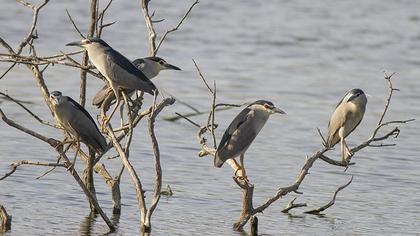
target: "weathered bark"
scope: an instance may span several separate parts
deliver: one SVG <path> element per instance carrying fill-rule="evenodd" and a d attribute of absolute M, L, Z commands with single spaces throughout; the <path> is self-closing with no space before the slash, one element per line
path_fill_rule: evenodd
<path fill-rule="evenodd" d="M 90 3 L 90 19 L 87 37 L 92 37 L 94 34 L 97 20 L 97 0 L 91 0 Z M 80 81 L 80 105 L 84 107 L 85 106 L 86 98 L 86 81 L 87 71 L 85 70 L 81 70 L 80 73 L 81 80 Z M 88 64 L 88 55 L 86 50 L 83 54 L 82 62 L 82 66 L 87 66 Z"/>
<path fill-rule="evenodd" d="M 92 195 L 95 200 L 97 199 L 96 194 L 96 192 L 94 184 L 94 180 L 93 171 L 95 156 L 95 152 L 93 149 L 89 149 L 89 157 L 87 160 L 84 171 L 82 177 L 84 183 Z M 88 199 L 90 208 L 92 214 L 96 214 L 97 212 L 91 199 Z"/>
<path fill-rule="evenodd" d="M 0 232 L 5 231 L 7 231 L 11 229 L 11 224 L 12 218 L 9 214 L 8 216 L 6 209 L 0 204 Z"/>
<path fill-rule="evenodd" d="M 250 236 L 258 236 L 258 218 L 256 216 L 252 216 L 254 217 L 251 217 L 250 224 L 251 227 L 250 232 Z"/>

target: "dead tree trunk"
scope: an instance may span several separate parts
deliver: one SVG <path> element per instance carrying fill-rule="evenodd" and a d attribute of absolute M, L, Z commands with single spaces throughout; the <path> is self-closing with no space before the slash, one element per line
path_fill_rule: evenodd
<path fill-rule="evenodd" d="M 7 231 L 11 229 L 11 224 L 12 218 L 11 216 L 7 214 L 6 210 L 0 203 L 0 232 Z"/>
<path fill-rule="evenodd" d="M 90 192 L 95 200 L 97 199 L 96 194 L 96 190 L 95 190 L 93 173 L 95 156 L 95 152 L 93 149 L 89 149 L 89 157 L 86 164 L 82 177 L 82 179 L 87 188 Z M 96 214 L 97 212 L 92 201 L 89 199 L 89 204 L 91 211 L 92 214 Z"/>

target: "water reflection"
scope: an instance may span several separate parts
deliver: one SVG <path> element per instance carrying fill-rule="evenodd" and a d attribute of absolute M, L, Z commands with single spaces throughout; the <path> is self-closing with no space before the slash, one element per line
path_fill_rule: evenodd
<path fill-rule="evenodd" d="M 97 214 L 88 214 L 81 223 L 80 226 L 80 231 L 79 229 L 80 235 L 85 236 L 90 236 L 94 227 L 94 225 L 98 216 Z"/>
<path fill-rule="evenodd" d="M 113 224 L 115 228 L 115 230 L 114 231 L 100 232 L 96 232 L 101 229 L 108 230 L 110 229 L 106 226 L 105 225 L 106 228 L 96 226 L 97 223 L 102 225 L 103 224 L 102 219 L 99 214 L 93 214 L 91 213 L 84 218 L 80 225 L 80 227 L 79 232 L 81 236 L 102 235 L 117 235 L 118 233 L 118 229 L 120 221 L 120 214 L 113 214 L 110 220 Z"/>

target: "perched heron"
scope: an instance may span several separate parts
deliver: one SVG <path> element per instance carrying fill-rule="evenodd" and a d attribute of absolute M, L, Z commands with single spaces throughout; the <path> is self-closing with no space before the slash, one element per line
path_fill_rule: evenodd
<path fill-rule="evenodd" d="M 359 124 L 364 116 L 367 100 L 365 93 L 360 89 L 352 89 L 343 97 L 336 107 L 336 108 L 330 119 L 328 126 L 329 128 L 326 144 L 327 147 L 330 148 L 334 147 L 339 141 L 341 145 L 342 161 L 345 162 L 347 156 L 351 156 L 352 154 L 345 141 L 345 139 Z"/>
<path fill-rule="evenodd" d="M 50 94 L 50 100 L 52 105 L 53 111 L 54 116 L 57 121 L 64 129 L 78 140 L 80 139 L 83 142 L 90 148 L 96 151 L 96 153 L 100 153 L 106 150 L 107 144 L 105 139 L 100 132 L 93 119 L 90 115 L 84 108 L 71 98 L 67 96 L 63 96 L 61 92 L 55 91 Z"/>
<path fill-rule="evenodd" d="M 116 98 L 116 104 L 109 118 L 105 118 L 103 125 L 106 125 L 115 112 L 120 102 L 120 98 L 118 95 L 118 89 L 123 88 L 139 90 L 153 95 L 158 93 L 158 91 L 153 83 L 137 68 L 125 57 L 107 44 L 106 42 L 99 38 L 88 38 L 80 41 L 68 43 L 67 46 L 79 46 L 87 50 L 90 61 L 107 80 L 110 87 L 113 91 Z"/>
<path fill-rule="evenodd" d="M 134 66 L 138 68 L 147 78 L 151 79 L 157 76 L 161 70 L 181 70 L 180 68 L 175 66 L 168 63 L 163 59 L 159 57 L 147 57 L 145 58 L 141 58 L 137 59 L 132 62 Z M 92 104 L 98 107 L 101 107 L 104 101 L 108 96 L 112 96 L 111 103 L 115 98 L 111 88 L 110 88 L 106 84 L 101 90 L 97 92 L 93 99 Z M 135 90 L 131 89 L 125 89 L 126 93 L 131 95 Z"/>
<path fill-rule="evenodd" d="M 238 114 L 234 119 L 226 130 L 216 151 L 214 162 L 214 166 L 220 168 L 226 160 L 236 158 L 234 157 L 240 156 L 240 161 L 243 177 L 246 178 L 244 166 L 244 154 L 265 124 L 271 114 L 277 113 L 284 114 L 286 113 L 275 106 L 269 101 L 259 100 L 249 105 Z"/>

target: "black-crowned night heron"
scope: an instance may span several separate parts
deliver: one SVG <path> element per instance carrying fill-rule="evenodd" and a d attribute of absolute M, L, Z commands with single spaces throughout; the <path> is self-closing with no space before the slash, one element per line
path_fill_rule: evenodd
<path fill-rule="evenodd" d="M 342 161 L 345 162 L 347 156 L 351 156 L 352 154 L 345 141 L 345 139 L 359 124 L 364 116 L 367 100 L 365 93 L 360 89 L 352 89 L 343 97 L 336 107 L 336 108 L 330 119 L 328 126 L 329 128 L 326 146 L 329 148 L 331 148 L 339 142 L 341 143 Z"/>
<path fill-rule="evenodd" d="M 214 162 L 214 166 L 220 168 L 226 160 L 240 156 L 240 160 L 243 177 L 246 178 L 244 166 L 244 154 L 265 124 L 271 114 L 278 113 L 285 114 L 285 112 L 275 107 L 271 101 L 259 100 L 249 105 L 238 114 L 234 119 L 226 130 L 221 140 L 216 152 Z"/>
<path fill-rule="evenodd" d="M 120 102 L 120 98 L 118 95 L 118 91 L 121 87 L 123 89 L 125 88 L 139 90 L 153 95 L 158 93 L 158 91 L 153 83 L 125 57 L 111 47 L 104 41 L 98 38 L 88 38 L 76 42 L 68 43 L 67 46 L 79 46 L 87 50 L 90 61 L 107 80 L 110 87 L 113 91 L 117 99 L 115 106 L 109 117 L 104 119 L 104 126 L 106 125 L 115 112 Z"/>
<path fill-rule="evenodd" d="M 160 71 L 165 70 L 181 70 L 180 68 L 175 66 L 168 63 L 163 59 L 159 57 L 148 57 L 144 58 L 140 58 L 133 61 L 133 65 L 137 67 L 148 79 L 152 79 L 158 75 Z M 105 85 L 101 90 L 97 92 L 93 99 L 92 104 L 99 108 L 108 96 L 112 96 L 111 103 L 115 98 L 114 93 L 113 95 L 112 89 Z M 126 94 L 131 95 L 135 90 L 131 89 L 125 89 Z"/>
<path fill-rule="evenodd" d="M 106 150 L 107 144 L 105 139 L 100 132 L 93 119 L 90 115 L 84 108 L 71 98 L 67 96 L 63 96 L 61 92 L 55 91 L 50 94 L 50 99 L 52 106 L 54 116 L 57 121 L 64 129 L 78 140 L 80 140 L 86 144 L 89 148 L 94 149 L 96 153 L 100 153 Z"/>

